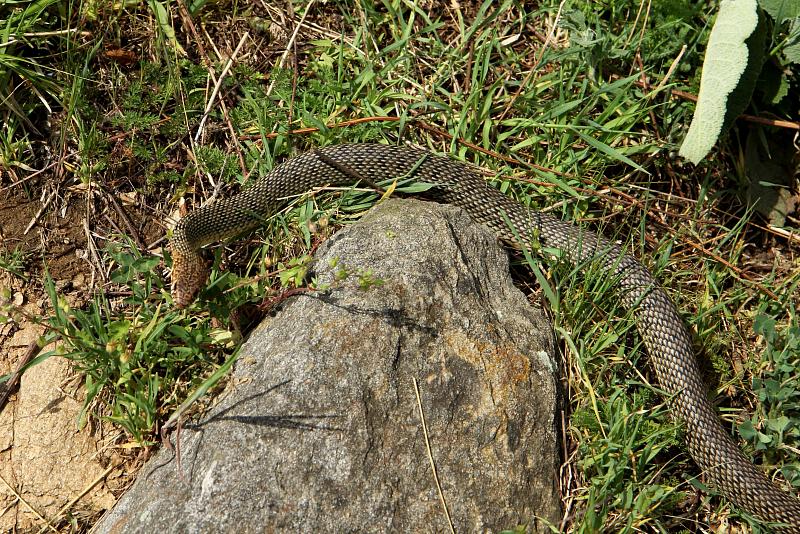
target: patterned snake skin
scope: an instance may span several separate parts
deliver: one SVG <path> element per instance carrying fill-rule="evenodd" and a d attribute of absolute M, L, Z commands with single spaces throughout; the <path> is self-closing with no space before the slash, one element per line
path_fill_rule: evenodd
<path fill-rule="evenodd" d="M 536 237 L 544 247 L 559 249 L 570 262 L 581 264 L 591 260 L 613 275 L 623 304 L 634 311 L 638 328 L 653 362 L 660 385 L 673 399 L 675 414 L 685 425 L 689 452 L 714 487 L 738 506 L 765 521 L 784 525 L 775 529 L 784 532 L 800 533 L 800 500 L 778 489 L 749 461 L 744 457 L 724 430 L 708 399 L 687 331 L 673 304 L 648 271 L 635 259 L 607 240 L 543 213 L 533 211 L 503 195 L 462 164 L 417 149 L 373 144 L 331 146 L 293 158 L 260 179 L 250 188 L 231 198 L 215 202 L 196 210 L 181 220 L 175 229 L 171 243 L 173 258 L 172 284 L 175 304 L 180 307 L 188 305 L 207 280 L 206 267 L 197 250 L 206 244 L 249 231 L 285 204 L 286 198 L 323 186 L 352 185 L 360 175 L 375 181 L 403 178 L 412 173 L 417 180 L 437 185 L 422 194 L 427 198 L 461 207 L 475 220 L 489 227 L 505 242 L 518 247 L 517 239 L 506 222 L 511 221 L 521 239 Z"/>

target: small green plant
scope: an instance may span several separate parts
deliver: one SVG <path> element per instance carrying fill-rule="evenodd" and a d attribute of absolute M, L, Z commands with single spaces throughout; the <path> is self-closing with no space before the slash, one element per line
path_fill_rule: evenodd
<path fill-rule="evenodd" d="M 17 246 L 11 251 L 6 252 L 0 251 L 0 270 L 4 270 L 21 279 L 26 282 L 29 281 L 25 273 L 27 264 L 31 254 L 25 251 L 21 246 Z"/>
<path fill-rule="evenodd" d="M 238 169 L 237 168 L 235 157 L 233 154 L 227 153 L 216 147 L 212 146 L 198 146 L 195 151 L 198 167 L 201 172 L 207 173 L 216 178 L 228 181 L 236 175 Z"/>
<path fill-rule="evenodd" d="M 161 258 L 142 256 L 135 251 L 112 249 L 107 252 L 119 266 L 111 275 L 112 282 L 128 287 L 131 293 L 124 301 L 125 307 L 114 306 L 101 292 L 84 308 L 74 308 L 58 293 L 48 276 L 46 288 L 55 312 L 48 322 L 51 329 L 59 333 L 62 343 L 56 354 L 71 359 L 85 376 L 86 398 L 79 425 L 93 414 L 99 414 L 125 429 L 134 441 L 142 445 L 152 443 L 157 424 L 181 402 L 190 391 L 202 383 L 202 377 L 214 369 L 215 353 L 222 354 L 228 347 L 228 341 L 206 322 L 198 322 L 175 310 L 169 305 L 161 278 L 153 273 Z M 89 406 L 106 406 L 101 410 Z M 195 377 L 187 382 L 185 376 Z"/>
<path fill-rule="evenodd" d="M 755 318 L 754 331 L 764 339 L 764 369 L 752 381 L 753 392 L 759 400 L 760 409 L 748 420 L 739 425 L 740 434 L 753 445 L 756 450 L 765 453 L 768 461 L 773 462 L 779 459 L 783 464 L 781 471 L 785 478 L 796 487 L 800 487 L 800 460 L 791 461 L 794 456 L 788 452 L 800 449 L 800 325 L 792 324 L 779 328 L 775 319 L 764 313 Z"/>
<path fill-rule="evenodd" d="M 360 289 L 365 291 L 375 287 L 379 287 L 384 285 L 385 281 L 375 275 L 371 269 L 366 269 L 364 270 L 359 270 L 357 274 L 358 278 L 358 285 Z"/>
<path fill-rule="evenodd" d="M 280 283 L 282 288 L 300 287 L 304 285 L 307 272 L 313 258 L 308 255 L 304 255 L 289 260 L 286 264 L 282 263 L 278 263 L 278 272 Z"/>

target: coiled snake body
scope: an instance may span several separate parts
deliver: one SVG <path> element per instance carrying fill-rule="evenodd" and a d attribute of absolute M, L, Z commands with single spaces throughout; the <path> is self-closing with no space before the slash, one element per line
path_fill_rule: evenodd
<path fill-rule="evenodd" d="M 646 268 L 611 242 L 544 213 L 534 211 L 506 197 L 463 164 L 413 148 L 371 144 L 330 146 L 293 158 L 259 179 L 253 186 L 233 197 L 215 202 L 196 210 L 179 221 L 171 241 L 173 260 L 172 284 L 175 303 L 180 307 L 188 305 L 207 279 L 206 267 L 198 249 L 206 244 L 237 235 L 257 227 L 264 218 L 274 213 L 291 197 L 325 185 L 339 186 L 354 184 L 354 174 L 378 181 L 402 178 L 410 174 L 419 181 L 435 185 L 422 195 L 427 198 L 461 207 L 475 220 L 489 227 L 505 242 L 517 247 L 521 246 L 508 222 L 524 240 L 535 236 L 543 246 L 560 250 L 567 259 L 576 264 L 594 261 L 613 276 L 623 305 L 633 309 L 638 329 L 650 355 L 661 387 L 672 396 L 676 416 L 685 424 L 688 450 L 713 486 L 728 499 L 764 521 L 784 524 L 780 531 L 800 533 L 800 500 L 778 489 L 739 450 L 723 428 L 708 400 L 688 334 L 677 310 Z"/>

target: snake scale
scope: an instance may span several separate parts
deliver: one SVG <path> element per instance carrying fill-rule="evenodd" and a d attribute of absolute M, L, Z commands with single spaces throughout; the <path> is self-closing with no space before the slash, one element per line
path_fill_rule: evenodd
<path fill-rule="evenodd" d="M 738 506 L 765 521 L 780 525 L 776 531 L 800 533 L 800 500 L 774 486 L 760 470 L 744 457 L 724 429 L 708 399 L 688 333 L 674 305 L 646 268 L 611 241 L 558 219 L 549 214 L 535 211 L 505 196 L 465 165 L 420 149 L 376 144 L 333 145 L 298 156 L 278 166 L 255 182 L 253 186 L 230 198 L 217 201 L 196 210 L 180 220 L 173 233 L 171 248 L 173 258 L 172 289 L 176 306 L 183 307 L 189 304 L 207 280 L 207 267 L 198 250 L 204 245 L 250 231 L 285 204 L 287 198 L 319 187 L 351 185 L 361 176 L 377 181 L 403 178 L 411 174 L 416 180 L 435 185 L 422 194 L 425 198 L 461 207 L 476 221 L 488 226 L 505 243 L 519 248 L 519 240 L 509 228 L 509 221 L 519 236 L 536 236 L 543 247 L 559 249 L 566 259 L 575 264 L 594 262 L 612 275 L 623 305 L 633 310 L 637 326 L 649 353 L 661 387 L 670 395 L 676 416 L 685 426 L 688 450 L 713 487 Z"/>

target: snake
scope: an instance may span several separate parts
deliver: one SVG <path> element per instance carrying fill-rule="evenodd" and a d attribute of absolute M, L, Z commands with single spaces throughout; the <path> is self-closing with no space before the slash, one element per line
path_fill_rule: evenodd
<path fill-rule="evenodd" d="M 745 457 L 725 430 L 709 400 L 687 328 L 674 304 L 646 267 L 619 245 L 606 238 L 512 199 L 490 184 L 467 164 L 414 147 L 372 143 L 328 145 L 291 158 L 257 179 L 252 186 L 231 197 L 214 201 L 192 211 L 176 223 L 170 242 L 172 259 L 171 288 L 174 305 L 179 308 L 188 306 L 207 282 L 208 267 L 200 252 L 201 247 L 252 231 L 285 205 L 289 199 L 321 187 L 352 186 L 361 179 L 377 182 L 412 179 L 427 185 L 422 195 L 425 199 L 462 207 L 473 220 L 492 230 L 501 242 L 516 248 L 528 246 L 534 238 L 543 251 L 554 249 L 568 262 L 576 266 L 596 265 L 608 273 L 623 306 L 630 311 L 650 357 L 659 384 L 670 400 L 674 415 L 685 429 L 687 450 L 713 488 L 731 502 L 781 532 L 800 533 L 800 499 L 774 485 L 757 466 Z"/>

